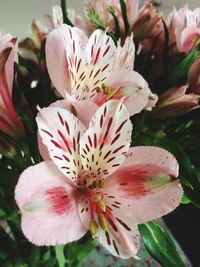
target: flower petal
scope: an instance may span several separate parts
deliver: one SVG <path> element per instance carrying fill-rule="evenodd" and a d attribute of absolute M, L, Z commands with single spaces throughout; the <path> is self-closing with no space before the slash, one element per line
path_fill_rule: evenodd
<path fill-rule="evenodd" d="M 66 94 L 66 92 L 70 93 L 71 91 L 71 87 L 68 69 L 68 65 L 66 55 L 66 49 L 64 41 L 63 36 L 65 36 L 66 28 L 63 26 L 56 29 L 55 29 L 48 34 L 46 42 L 46 57 L 47 67 L 51 80 L 55 87 L 64 98 Z M 58 46 L 59 44 L 59 48 L 58 50 Z"/>
<path fill-rule="evenodd" d="M 135 57 L 135 46 L 133 40 L 133 35 L 127 37 L 123 46 L 121 46 L 120 41 L 118 41 L 118 45 L 114 56 L 113 70 L 128 70 L 132 71 L 133 69 Z"/>
<path fill-rule="evenodd" d="M 129 115 L 124 105 L 120 101 L 116 101 L 112 100 L 107 102 L 98 109 L 93 118 L 88 129 L 84 134 L 80 142 L 80 151 L 83 165 L 87 173 L 90 178 L 102 178 L 112 173 L 121 165 L 124 160 L 130 144 L 132 127 L 131 123 L 129 119 Z"/>
<path fill-rule="evenodd" d="M 99 237 L 98 239 L 101 244 L 113 255 L 122 258 L 128 258 L 134 256 L 138 252 L 139 246 L 139 232 L 138 230 L 136 221 L 134 219 L 127 216 L 124 216 L 123 212 L 122 211 L 122 214 L 120 209 L 110 212 L 110 209 L 105 215 L 107 223 L 107 229 L 105 232 L 99 225 Z M 110 200 L 106 199 L 108 200 L 108 205 L 109 201 Z"/>
<path fill-rule="evenodd" d="M 36 119 L 39 129 L 39 133 L 42 138 L 43 144 L 46 145 L 49 152 L 50 157 L 61 171 L 70 179 L 75 183 L 77 183 L 81 173 L 81 163 L 79 153 L 79 141 L 82 134 L 85 128 L 81 122 L 71 113 L 66 110 L 59 108 L 53 108 L 49 107 L 41 110 L 38 114 Z"/>
<path fill-rule="evenodd" d="M 128 156 L 123 165 L 120 169 L 106 180 L 105 189 L 106 194 L 111 198 L 123 204 L 123 209 L 125 214 L 129 214 L 131 213 L 138 223 L 143 223 L 150 220 L 159 218 L 175 209 L 180 203 L 183 192 L 182 188 L 179 182 L 176 178 L 178 175 L 178 163 L 172 154 L 163 149 L 156 147 L 138 147 L 130 149 Z"/>
<path fill-rule="evenodd" d="M 84 100 L 85 99 L 91 98 L 96 95 L 96 90 L 99 86 L 101 88 L 102 84 L 107 78 L 112 68 L 112 62 L 111 58 L 113 55 L 116 48 L 113 41 L 111 37 L 110 37 L 104 32 L 100 30 L 96 30 L 91 36 L 86 47 L 79 60 L 77 60 L 79 64 L 77 68 L 72 68 L 73 90 L 72 94 L 75 98 Z"/>
<path fill-rule="evenodd" d="M 24 171 L 20 177 L 15 190 L 15 198 L 18 205 L 21 210 L 22 218 L 21 224 L 23 232 L 29 241 L 37 245 L 45 245 L 47 246 L 52 245 L 65 244 L 81 238 L 86 232 L 86 230 L 80 221 L 77 209 L 77 205 L 73 196 L 76 189 L 72 184 L 67 183 L 65 177 L 55 166 L 52 162 L 48 161 L 30 167 Z"/>
<path fill-rule="evenodd" d="M 109 77 L 107 81 L 107 85 L 111 88 L 118 88 L 118 89 L 111 98 L 116 99 L 124 99 L 124 103 L 126 106 L 131 116 L 137 113 L 138 113 L 146 107 L 148 102 L 149 96 L 151 92 L 146 81 L 145 80 L 140 74 L 132 70 L 115 70 L 117 71 L 113 71 L 111 76 Z"/>

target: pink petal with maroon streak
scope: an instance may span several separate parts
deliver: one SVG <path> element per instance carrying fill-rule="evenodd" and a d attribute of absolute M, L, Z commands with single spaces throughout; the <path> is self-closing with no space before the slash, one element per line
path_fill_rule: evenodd
<path fill-rule="evenodd" d="M 59 108 L 53 108 L 49 107 L 41 110 L 38 114 L 36 119 L 39 129 L 39 133 L 42 138 L 42 142 L 47 148 L 49 152 L 50 157 L 61 171 L 65 174 L 67 178 L 71 179 L 76 184 L 81 176 L 82 170 L 82 166 L 79 153 L 79 146 L 80 138 L 83 133 L 85 128 L 81 122 L 71 113 L 66 110 Z"/>
<path fill-rule="evenodd" d="M 66 33 L 66 30 L 64 26 L 63 26 L 50 32 L 47 37 L 46 44 L 46 49 L 45 47 L 47 67 L 51 80 L 55 87 L 62 96 L 65 97 L 67 91 L 70 95 L 71 89 L 70 76 L 69 76 L 67 59 L 66 56 L 66 49 L 63 37 Z M 58 50 L 58 46 L 59 44 L 59 48 Z"/>
<path fill-rule="evenodd" d="M 23 232 L 29 241 L 37 245 L 45 245 L 47 246 L 52 245 L 65 244 L 79 239 L 86 233 L 86 229 L 83 226 L 80 220 L 77 209 L 77 205 L 74 198 L 74 194 L 76 193 L 76 188 L 71 184 L 67 183 L 65 177 L 55 166 L 53 162 L 48 161 L 40 163 L 25 170 L 20 177 L 15 190 L 15 199 L 21 211 L 22 219 L 21 225 Z"/>
<path fill-rule="evenodd" d="M 163 149 L 156 147 L 134 147 L 136 148 L 131 148 L 128 156 L 123 165 L 112 175 L 106 179 L 105 189 L 106 195 L 123 204 L 123 213 L 133 217 L 138 223 L 144 223 L 149 220 L 156 219 L 174 210 L 180 203 L 183 192 L 182 188 L 178 180 L 176 179 L 178 175 L 178 163 L 172 154 Z"/>
<path fill-rule="evenodd" d="M 105 231 L 102 230 L 101 226 L 99 226 L 99 236 L 98 241 L 113 255 L 122 258 L 129 258 L 137 254 L 139 247 L 139 237 L 140 237 L 136 221 L 128 216 L 124 215 L 123 211 L 118 203 L 114 205 L 119 205 L 119 208 L 114 210 L 114 207 L 112 211 L 108 210 L 105 215 L 107 222 L 107 230 Z M 110 200 L 108 198 L 106 204 L 109 204 Z"/>
<path fill-rule="evenodd" d="M 129 118 L 129 114 L 124 105 L 120 101 L 112 100 L 106 103 L 99 108 L 93 117 L 90 124 L 88 128 L 81 139 L 80 144 L 80 150 L 82 162 L 85 170 L 87 171 L 88 177 L 93 178 L 100 179 L 104 178 L 115 171 L 122 163 L 125 159 L 127 151 L 128 151 L 131 139 L 132 126 Z"/>

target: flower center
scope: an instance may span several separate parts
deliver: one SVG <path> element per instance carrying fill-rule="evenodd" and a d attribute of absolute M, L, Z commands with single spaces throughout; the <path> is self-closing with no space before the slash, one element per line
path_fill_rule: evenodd
<path fill-rule="evenodd" d="M 103 196 L 104 179 L 100 179 L 102 180 L 91 180 L 86 181 L 84 187 L 80 189 L 81 197 L 82 199 L 84 196 L 84 202 L 85 200 L 88 204 L 88 210 L 90 218 L 89 225 L 89 229 L 94 239 L 98 238 L 99 232 L 99 227 L 105 231 L 107 230 L 106 211 L 106 205 L 103 199 L 104 195 Z"/>

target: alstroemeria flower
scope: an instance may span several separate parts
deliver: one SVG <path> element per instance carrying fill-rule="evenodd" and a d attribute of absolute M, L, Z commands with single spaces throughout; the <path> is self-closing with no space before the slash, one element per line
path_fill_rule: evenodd
<path fill-rule="evenodd" d="M 168 90 L 160 96 L 156 107 L 155 112 L 156 117 L 174 117 L 182 115 L 200 107 L 199 103 L 200 97 L 200 95 L 199 95 L 192 93 L 186 93 L 187 89 L 188 89 L 188 85 L 184 85 L 179 87 L 174 87 Z"/>
<path fill-rule="evenodd" d="M 26 38 L 20 42 L 19 47 L 19 51 L 21 56 L 32 61 L 38 64 L 38 60 L 36 54 L 36 50 L 40 50 L 45 41 L 47 36 L 49 32 L 58 27 L 63 23 L 63 16 L 61 7 L 57 5 L 53 5 L 52 8 L 52 14 L 43 16 L 39 19 L 34 19 L 31 24 L 31 34 L 30 38 Z M 74 9 L 67 9 L 68 16 L 73 25 L 82 29 L 87 32 L 87 25 L 83 18 L 79 15 L 76 14 Z"/>
<path fill-rule="evenodd" d="M 179 9 L 174 8 L 173 12 L 169 14 L 168 19 L 168 25 L 170 41 L 171 46 L 174 48 L 175 52 L 184 52 L 187 54 L 199 43 L 200 39 L 200 8 L 197 8 L 193 11 L 189 9 L 187 5 Z"/>
<path fill-rule="evenodd" d="M 12 94 L 14 74 L 14 62 L 16 55 L 17 46 L 16 39 L 9 34 L 0 35 L 0 129 L 6 133 L 16 138 L 23 137 L 24 133 L 24 129 L 22 124 L 14 109 L 12 101 Z"/>
<path fill-rule="evenodd" d="M 162 216 L 176 208 L 180 202 L 183 191 L 177 178 L 178 174 L 178 163 L 172 155 L 163 149 L 155 147 L 138 147 L 129 149 L 131 139 L 132 125 L 129 119 L 129 115 L 124 105 L 120 101 L 112 100 L 102 105 L 94 115 L 87 129 L 73 114 L 64 109 L 52 107 L 45 108 L 40 111 L 36 119 L 43 142 L 47 146 L 51 160 L 40 163 L 25 170 L 20 177 L 15 192 L 15 197 L 22 214 L 22 230 L 29 241 L 37 245 L 51 245 L 64 244 L 79 239 L 89 230 L 96 239 L 114 255 L 124 258 L 131 257 L 137 253 L 139 246 L 139 234 L 137 225 Z"/>
<path fill-rule="evenodd" d="M 135 48 L 131 36 L 127 38 L 123 47 L 120 44 L 116 47 L 111 37 L 101 30 L 96 30 L 88 40 L 87 36 L 78 28 L 62 25 L 61 27 L 51 32 L 47 37 L 46 52 L 47 67 L 52 81 L 56 88 L 63 97 L 69 99 L 73 102 L 92 99 L 99 105 L 112 98 L 118 98 L 123 99 L 131 115 L 139 112 L 147 106 L 149 96 L 151 93 L 147 83 L 139 73 L 133 71 L 133 67 L 135 54 Z"/>

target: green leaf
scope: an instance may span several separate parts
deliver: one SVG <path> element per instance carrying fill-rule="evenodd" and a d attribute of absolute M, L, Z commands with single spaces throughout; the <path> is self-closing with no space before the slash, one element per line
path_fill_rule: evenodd
<path fill-rule="evenodd" d="M 74 25 L 72 23 L 69 19 L 67 13 L 67 9 L 66 0 L 61 0 L 61 5 L 63 16 L 64 23 L 69 25 L 72 26 Z"/>
<path fill-rule="evenodd" d="M 182 204 L 190 204 L 191 202 L 191 200 L 184 194 L 181 201 Z"/>
<path fill-rule="evenodd" d="M 118 19 L 116 15 L 115 16 L 115 12 L 111 6 L 109 9 L 109 12 L 113 17 L 115 24 L 115 35 L 116 39 L 119 39 L 120 35 L 120 28 Z"/>
<path fill-rule="evenodd" d="M 1 226 L 0 228 L 0 241 L 1 239 L 0 246 L 0 259 L 6 259 L 12 251 L 15 245 L 15 241 L 10 238 L 9 234 L 5 232 L 5 231 Z"/>
<path fill-rule="evenodd" d="M 126 4 L 124 0 L 120 0 L 120 4 L 123 18 L 125 27 L 126 34 L 128 34 L 129 30 L 129 24 L 127 14 L 127 8 Z"/>
<path fill-rule="evenodd" d="M 176 85 L 179 83 L 184 82 L 187 80 L 187 75 L 190 68 L 190 67 L 197 57 L 200 56 L 200 44 L 195 47 L 197 48 L 192 49 L 192 51 L 177 65 L 171 68 L 170 72 L 169 70 L 168 81 L 168 87 Z"/>
<path fill-rule="evenodd" d="M 65 267 L 65 258 L 64 251 L 65 245 L 59 245 L 55 247 L 55 251 L 56 257 L 59 267 Z"/>
<path fill-rule="evenodd" d="M 163 267 L 186 267 L 185 263 L 184 262 L 180 256 L 172 239 L 166 229 L 163 228 L 158 222 L 154 221 L 151 221 L 147 223 L 142 225 L 139 225 L 139 229 L 146 248 L 153 258 L 159 262 Z"/>

